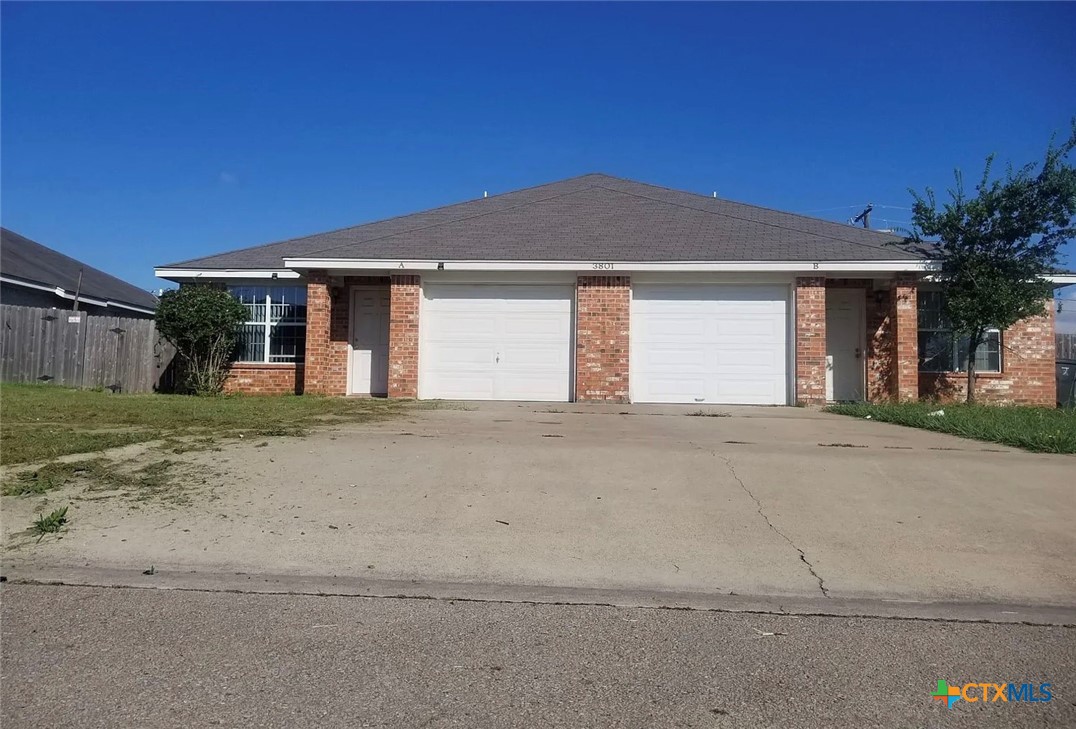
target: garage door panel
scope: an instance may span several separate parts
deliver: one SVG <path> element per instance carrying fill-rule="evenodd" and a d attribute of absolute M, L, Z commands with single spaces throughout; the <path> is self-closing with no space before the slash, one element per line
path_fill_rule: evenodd
<path fill-rule="evenodd" d="M 646 379 L 645 392 L 639 393 L 637 400 L 645 402 L 684 403 L 703 400 L 706 387 L 706 377 L 701 374 L 697 376 L 682 376 L 671 378 L 656 375 Z"/>
<path fill-rule="evenodd" d="M 707 335 L 707 328 L 705 320 L 697 316 L 686 316 L 682 314 L 673 315 L 653 314 L 641 323 L 642 328 L 641 334 L 651 341 L 662 342 L 703 341 Z"/>
<path fill-rule="evenodd" d="M 728 312 L 713 320 L 714 335 L 718 337 L 764 340 L 768 342 L 773 340 L 774 336 L 782 334 L 784 327 L 784 321 L 775 321 L 773 314 L 761 316 L 757 315 L 738 315 L 732 312 Z"/>
<path fill-rule="evenodd" d="M 773 369 L 779 368 L 783 369 L 780 362 L 776 361 L 772 349 L 765 348 L 761 349 L 746 347 L 738 347 L 718 350 L 714 352 L 714 367 L 718 372 L 729 374 L 751 373 L 760 370 L 765 372 L 764 378 L 772 380 Z"/>
<path fill-rule="evenodd" d="M 487 374 L 479 373 L 456 372 L 438 373 L 438 398 L 454 399 L 495 400 L 495 385 L 492 377 Z"/>
<path fill-rule="evenodd" d="M 778 285 L 643 285 L 634 287 L 632 307 L 632 397 L 641 402 L 703 402 L 737 404 L 784 404 L 787 400 L 787 287 Z"/>
<path fill-rule="evenodd" d="M 777 397 L 783 399 L 783 391 L 775 389 L 771 382 L 731 381 L 718 388 L 713 397 L 713 402 L 729 404 L 762 405 L 772 405 Z"/>
<path fill-rule="evenodd" d="M 431 326 L 436 326 L 431 335 L 431 340 L 443 342 L 449 342 L 462 338 L 470 340 L 494 339 L 498 318 L 495 313 L 485 314 L 461 311 L 457 313 L 441 312 L 431 318 Z"/>
<path fill-rule="evenodd" d="M 671 367 L 678 366 L 683 370 L 688 371 L 694 369 L 700 372 L 706 371 L 709 365 L 705 349 L 698 347 L 679 347 L 662 343 L 656 343 L 648 348 L 645 353 L 636 364 L 640 371 L 659 373 L 667 370 Z"/>
<path fill-rule="evenodd" d="M 570 393 L 571 374 L 573 289 L 569 286 L 490 285 L 469 284 L 432 284 L 424 286 L 424 305 L 420 330 L 423 344 L 419 359 L 422 398 L 567 401 Z"/>
<path fill-rule="evenodd" d="M 555 350 L 547 346 L 541 346 L 537 343 L 528 344 L 520 343 L 508 343 L 499 351 L 501 369 L 508 370 L 517 370 L 531 372 L 550 372 L 553 376 L 558 376 L 568 364 L 568 353 Z"/>
<path fill-rule="evenodd" d="M 430 363 L 437 371 L 446 371 L 452 368 L 487 368 L 496 359 L 496 350 L 493 345 L 475 342 L 443 342 L 437 348 L 436 360 Z"/>
<path fill-rule="evenodd" d="M 506 312 L 507 316 L 500 319 L 504 326 L 502 338 L 531 341 L 536 340 L 552 340 L 563 341 L 564 336 L 570 333 L 570 312 L 535 313 L 531 312 Z"/>

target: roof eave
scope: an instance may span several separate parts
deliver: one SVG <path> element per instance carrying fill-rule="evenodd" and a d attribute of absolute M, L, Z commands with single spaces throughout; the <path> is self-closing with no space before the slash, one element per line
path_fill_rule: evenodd
<path fill-rule="evenodd" d="M 0 281 L 12 285 L 48 292 L 61 298 L 86 304 L 103 307 L 112 307 L 121 308 L 148 314 L 155 314 L 155 309 L 109 299 L 103 299 L 82 294 L 76 294 L 58 286 L 53 286 L 41 283 L 27 281 L 9 276 L 0 276 Z"/>
<path fill-rule="evenodd" d="M 297 271 L 284 268 L 275 268 L 241 269 L 237 268 L 223 269 L 183 267 L 158 267 L 153 270 L 156 277 L 179 283 L 188 283 L 198 281 L 209 281 L 229 279 L 299 279 L 301 274 Z"/>
<path fill-rule="evenodd" d="M 285 258 L 285 266 L 296 271 L 322 270 L 331 271 L 369 270 L 408 271 L 437 270 L 508 272 L 545 271 L 570 271 L 595 273 L 659 271 L 668 272 L 793 272 L 803 273 L 850 272 L 873 273 L 926 272 L 937 269 L 937 263 L 928 259 L 820 261 L 545 261 L 491 260 L 478 261 L 373 259 L 325 258 Z"/>

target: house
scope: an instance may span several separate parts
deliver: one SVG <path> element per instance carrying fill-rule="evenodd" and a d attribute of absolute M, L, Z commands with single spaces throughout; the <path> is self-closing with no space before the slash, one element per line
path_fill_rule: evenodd
<path fill-rule="evenodd" d="M 152 318 L 158 302 L 154 295 L 91 266 L 47 247 L 5 228 L 0 228 L 0 304 L 71 310 L 76 308 L 89 313 L 134 318 Z"/>
<path fill-rule="evenodd" d="M 226 284 L 251 312 L 228 386 L 230 390 L 456 399 L 784 405 L 958 394 L 963 382 L 962 348 L 942 316 L 940 295 L 927 280 L 933 263 L 893 235 L 598 174 L 589 175 L 343 229 L 158 267 L 157 275 L 179 283 L 206 281 Z M 978 364 L 983 399 L 1054 405 L 1054 311 L 1044 302 L 1043 314 L 991 335 Z"/>

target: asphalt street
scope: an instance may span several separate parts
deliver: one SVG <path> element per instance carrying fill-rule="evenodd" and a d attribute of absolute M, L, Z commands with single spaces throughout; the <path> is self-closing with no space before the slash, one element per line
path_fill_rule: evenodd
<path fill-rule="evenodd" d="M 2 722 L 4 727 L 290 727 L 294 726 L 387 727 L 874 727 L 1076 727 L 1076 629 L 1069 627 L 850 617 L 801 617 L 668 609 L 164 590 L 7 584 L 2 589 Z M 939 678 L 954 682 L 1051 682 L 1053 700 L 1047 703 L 958 703 L 950 710 L 930 697 Z"/>

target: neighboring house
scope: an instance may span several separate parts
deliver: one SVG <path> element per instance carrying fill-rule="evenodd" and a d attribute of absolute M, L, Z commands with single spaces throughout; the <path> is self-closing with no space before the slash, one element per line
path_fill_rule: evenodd
<path fill-rule="evenodd" d="M 157 298 L 150 293 L 86 264 L 40 244 L 5 228 L 0 228 L 0 304 L 73 310 L 77 299 L 77 309 L 90 313 L 135 318 L 152 318 L 157 305 Z"/>
<path fill-rule="evenodd" d="M 589 175 L 349 228 L 162 266 L 156 275 L 177 282 L 224 282 L 251 310 L 229 389 L 256 392 L 301 391 L 320 394 L 461 399 L 787 405 L 824 403 L 829 400 L 880 400 L 956 394 L 964 382 L 962 349 L 941 315 L 941 296 L 924 280 L 932 262 L 893 235 L 597 174 Z M 1043 314 L 992 336 L 979 355 L 983 399 L 1054 405 L 1054 310 L 1044 302 Z"/>

